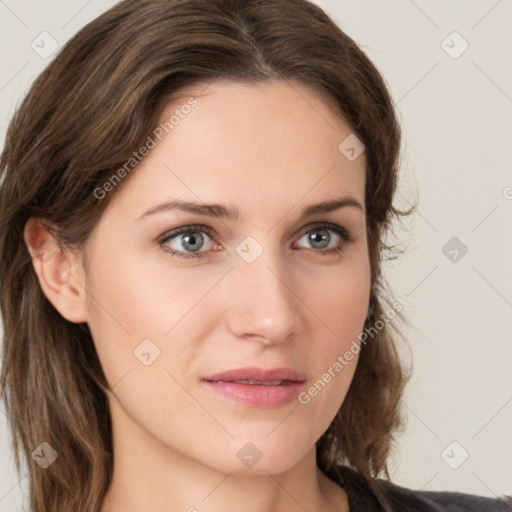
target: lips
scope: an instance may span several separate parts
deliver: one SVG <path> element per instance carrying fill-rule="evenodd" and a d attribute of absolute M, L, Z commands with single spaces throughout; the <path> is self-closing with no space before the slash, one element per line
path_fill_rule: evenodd
<path fill-rule="evenodd" d="M 253 367 L 232 370 L 204 377 L 202 380 L 206 388 L 224 397 L 247 406 L 258 408 L 272 408 L 279 407 L 294 401 L 306 381 L 306 376 L 289 368 L 278 368 L 267 370 Z"/>
<path fill-rule="evenodd" d="M 306 381 L 306 376 L 295 371 L 289 368 L 278 368 L 266 370 L 258 367 L 248 367 L 228 371 L 209 376 L 203 378 L 203 380 L 211 382 L 234 382 L 246 384 L 276 385 L 280 385 L 284 383 L 300 383 Z"/>

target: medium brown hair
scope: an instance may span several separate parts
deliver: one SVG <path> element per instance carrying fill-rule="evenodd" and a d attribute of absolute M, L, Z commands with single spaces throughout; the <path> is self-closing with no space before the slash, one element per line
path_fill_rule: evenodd
<path fill-rule="evenodd" d="M 30 217 L 42 218 L 61 247 L 84 248 L 91 232 L 116 191 L 99 200 L 93 193 L 127 162 L 154 129 L 165 104 L 188 86 L 224 79 L 245 83 L 260 83 L 270 79 L 296 81 L 314 89 L 334 107 L 364 144 L 367 161 L 365 198 L 372 287 L 369 315 L 364 328 L 372 327 L 393 303 L 380 269 L 384 257 L 395 249 L 383 242 L 395 219 L 407 214 L 392 206 L 398 178 L 400 131 L 392 101 L 380 73 L 356 44 L 318 7 L 306 0 L 125 0 L 84 27 L 63 48 L 35 82 L 12 118 L 0 162 L 0 259 L 1 309 L 4 325 L 4 347 L 0 391 L 11 421 L 17 468 L 20 472 L 20 454 L 30 470 L 30 505 L 35 512 L 64 510 L 99 511 L 112 477 L 113 455 L 110 415 L 105 391 L 109 389 L 87 323 L 75 324 L 64 319 L 49 302 L 40 287 L 23 235 L 25 224 Z M 332 424 L 317 442 L 317 464 L 331 480 L 343 484 L 342 466 L 349 466 L 361 473 L 385 503 L 376 478 L 383 473 L 389 480 L 388 461 L 396 430 L 404 424 L 399 405 L 408 375 L 398 356 L 396 341 L 402 338 L 396 324 L 405 317 L 397 311 L 395 319 L 377 330 L 369 342 L 362 344 L 357 369 L 346 397 Z M 43 471 L 29 455 L 43 441 L 58 447 L 59 459 Z"/>

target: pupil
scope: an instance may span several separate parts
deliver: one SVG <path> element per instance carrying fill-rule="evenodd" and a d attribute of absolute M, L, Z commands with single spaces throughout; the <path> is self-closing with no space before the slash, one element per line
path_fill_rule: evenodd
<path fill-rule="evenodd" d="M 192 235 L 186 235 L 184 238 L 184 244 L 183 242 L 184 247 L 190 249 L 188 250 L 196 251 L 200 248 L 200 244 L 202 237 L 203 236 L 198 233 L 196 233 Z M 198 245 L 195 248 L 194 245 Z"/>
<path fill-rule="evenodd" d="M 322 247 L 322 248 L 328 245 L 329 237 L 329 236 L 325 230 L 316 232 L 318 234 L 314 234 L 310 236 L 311 243 L 314 245 L 314 244 L 319 243 Z M 324 242 L 323 244 L 321 243 Z"/>

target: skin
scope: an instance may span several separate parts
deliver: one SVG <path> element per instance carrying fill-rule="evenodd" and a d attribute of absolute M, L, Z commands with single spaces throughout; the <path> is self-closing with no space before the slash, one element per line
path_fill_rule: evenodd
<path fill-rule="evenodd" d="M 56 249 L 51 237 L 34 218 L 26 224 L 25 240 L 32 253 L 55 250 L 52 258 L 34 258 L 34 266 L 45 294 L 63 317 L 73 322 L 88 322 L 106 377 L 113 389 L 109 396 L 114 436 L 114 476 L 102 512 L 135 511 L 259 512 L 348 510 L 347 495 L 315 466 L 315 444 L 335 416 L 346 394 L 357 364 L 357 355 L 305 406 L 297 401 L 275 408 L 249 407 L 221 396 L 206 388 L 200 379 L 206 375 L 251 365 L 264 368 L 289 367 L 308 376 L 306 390 L 357 340 L 367 314 L 371 285 L 364 202 L 366 158 L 364 154 L 350 162 L 337 147 L 353 131 L 317 93 L 298 83 L 271 81 L 254 85 L 221 82 L 191 89 L 167 105 L 161 119 L 167 119 L 192 95 L 199 104 L 150 152 L 118 189 L 87 243 L 88 267 L 83 269 L 82 253 Z M 162 212 L 137 220 L 146 210 L 172 198 L 237 206 L 241 215 L 238 220 L 212 218 L 179 211 Z M 212 235 L 203 232 L 202 258 L 172 257 L 166 249 L 187 251 L 183 235 L 159 245 L 158 238 L 176 227 L 198 225 L 211 227 Z M 351 206 L 299 220 L 303 207 L 347 195 L 360 203 L 362 209 Z M 322 234 L 324 221 L 346 228 L 354 240 L 347 242 L 330 229 L 329 248 L 318 248 L 307 235 Z M 264 252 L 250 265 L 235 250 L 248 235 L 255 239 Z M 146 367 L 133 354 L 142 341 L 149 338 L 160 350 L 160 356 Z M 241 463 L 236 453 L 249 442 L 258 448 L 262 458 L 250 468 Z M 342 244 L 340 254 L 328 254 L 324 251 Z"/>

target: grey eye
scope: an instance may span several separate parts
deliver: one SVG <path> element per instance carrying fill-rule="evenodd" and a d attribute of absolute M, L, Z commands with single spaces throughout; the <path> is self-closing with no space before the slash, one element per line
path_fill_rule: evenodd
<path fill-rule="evenodd" d="M 183 233 L 179 233 L 169 236 L 164 242 L 164 244 L 177 251 L 188 252 L 199 252 L 204 247 L 206 238 L 211 239 L 205 232 L 191 230 Z"/>
<path fill-rule="evenodd" d="M 310 244 L 312 248 L 317 249 L 324 249 L 329 247 L 329 244 L 332 240 L 332 236 L 333 230 L 329 229 L 324 229 L 316 228 L 309 231 L 302 236 L 299 240 L 299 242 L 304 239 Z M 336 234 L 336 236 L 340 236 Z"/>

